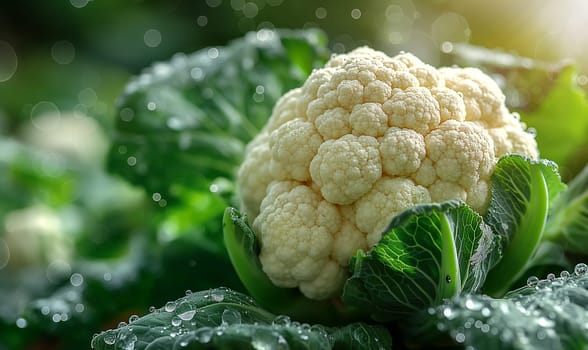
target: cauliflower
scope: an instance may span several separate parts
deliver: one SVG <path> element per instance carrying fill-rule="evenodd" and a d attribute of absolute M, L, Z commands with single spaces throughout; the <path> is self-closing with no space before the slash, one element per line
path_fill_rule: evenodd
<path fill-rule="evenodd" d="M 299 288 L 306 297 L 319 300 L 334 296 L 340 291 L 348 273 L 349 260 L 359 249 L 366 250 L 378 243 L 387 225 L 396 214 L 417 204 L 459 199 L 480 213 L 484 213 L 488 204 L 490 176 L 499 157 L 515 152 L 535 159 L 539 156 L 535 139 L 506 107 L 503 93 L 491 78 L 475 68 L 433 68 L 407 52 L 391 57 L 363 46 L 347 54 L 334 55 L 323 69 L 314 70 L 302 87 L 291 90 L 278 101 L 264 129 L 249 145 L 238 176 L 243 212 L 247 214 L 259 239 L 261 249 L 259 257 L 264 271 L 276 286 Z"/>

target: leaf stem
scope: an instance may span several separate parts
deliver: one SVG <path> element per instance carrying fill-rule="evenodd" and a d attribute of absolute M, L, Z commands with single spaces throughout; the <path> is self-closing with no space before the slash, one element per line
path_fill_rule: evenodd
<path fill-rule="evenodd" d="M 530 189 L 529 204 L 525 213 L 521 219 L 519 228 L 512 238 L 505 250 L 502 259 L 493 269 L 489 271 L 485 284 L 485 292 L 491 296 L 498 297 L 504 295 L 513 282 L 517 280 L 521 275 L 528 260 L 531 258 L 540 242 L 542 237 L 547 217 L 549 197 L 547 184 L 539 164 L 530 164 Z"/>

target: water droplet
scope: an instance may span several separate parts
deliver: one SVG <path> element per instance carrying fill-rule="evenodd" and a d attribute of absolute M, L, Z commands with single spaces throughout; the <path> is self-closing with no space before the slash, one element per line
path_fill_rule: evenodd
<path fill-rule="evenodd" d="M 156 202 L 160 201 L 162 198 L 161 194 L 156 192 L 152 194 L 152 200 Z"/>
<path fill-rule="evenodd" d="M 203 98 L 207 99 L 211 99 L 214 95 L 214 91 L 210 88 L 206 88 L 202 90 L 202 94 Z"/>
<path fill-rule="evenodd" d="M 535 276 L 530 276 L 527 280 L 527 286 L 532 287 L 536 286 L 539 280 L 539 278 Z"/>
<path fill-rule="evenodd" d="M 442 310 L 442 315 L 446 318 L 450 320 L 454 318 L 455 318 L 456 315 L 453 310 L 449 307 L 444 307 L 443 312 Z"/>
<path fill-rule="evenodd" d="M 203 27 L 207 25 L 208 23 L 208 18 L 206 16 L 202 15 L 200 16 L 198 16 L 196 21 L 198 26 Z"/>
<path fill-rule="evenodd" d="M 130 166 L 135 166 L 137 162 L 137 158 L 133 156 L 129 156 L 127 159 L 127 164 Z"/>
<path fill-rule="evenodd" d="M 18 61 L 17 55 L 14 50 L 10 44 L 4 41 L 0 41 L 0 82 L 4 82 L 9 80 L 13 76 L 17 69 Z"/>
<path fill-rule="evenodd" d="M 556 277 L 555 274 L 551 273 L 549 273 L 546 278 L 547 278 L 547 280 L 551 281 L 555 280 Z"/>
<path fill-rule="evenodd" d="M 106 332 L 103 337 L 104 343 L 108 345 L 112 345 L 115 344 L 116 340 L 116 336 L 114 332 Z"/>
<path fill-rule="evenodd" d="M 122 328 L 127 326 L 127 323 L 123 321 L 121 321 L 120 323 L 119 321 L 117 328 Z"/>
<path fill-rule="evenodd" d="M 555 324 L 555 322 L 545 317 L 540 317 L 536 319 L 537 326 L 538 325 L 544 328 L 550 328 L 554 326 Z"/>
<path fill-rule="evenodd" d="M 159 46 L 161 44 L 162 40 L 162 36 L 160 32 L 158 30 L 154 29 L 148 29 L 144 34 L 144 42 L 146 46 L 154 48 Z"/>
<path fill-rule="evenodd" d="M 450 275 L 446 275 L 445 279 L 446 283 L 451 283 L 452 281 L 452 279 Z"/>
<path fill-rule="evenodd" d="M 185 292 L 185 295 L 188 296 L 194 293 L 189 289 L 188 288 Z"/>
<path fill-rule="evenodd" d="M 49 306 L 45 305 L 41 307 L 41 313 L 44 315 L 48 315 L 50 312 L 51 311 Z"/>
<path fill-rule="evenodd" d="M 26 328 L 28 324 L 27 320 L 23 318 L 18 318 L 16 321 L 16 325 L 17 327 L 23 329 L 21 328 Z"/>
<path fill-rule="evenodd" d="M 222 302 L 224 299 L 224 295 L 221 293 L 217 292 L 213 292 L 212 294 L 211 292 L 211 299 L 215 302 Z"/>
<path fill-rule="evenodd" d="M 226 326 L 227 325 L 240 324 L 242 319 L 241 315 L 238 311 L 229 309 L 225 309 L 222 314 L 221 317 L 222 324 Z"/>
<path fill-rule="evenodd" d="M 130 324 L 131 323 L 136 321 L 140 318 L 139 317 L 138 315 L 131 315 L 128 320 Z"/>
<path fill-rule="evenodd" d="M 95 91 L 91 88 L 85 88 L 78 93 L 78 101 L 79 101 L 81 105 L 90 107 L 95 106 L 98 101 L 98 97 Z"/>
<path fill-rule="evenodd" d="M 62 40 L 63 41 L 58 41 L 54 43 L 51 49 L 51 54 L 53 59 L 56 63 L 64 65 L 70 63 L 74 60 L 75 56 L 75 49 L 72 43 L 68 41 Z"/>
<path fill-rule="evenodd" d="M 247 18 L 254 18 L 258 15 L 259 9 L 256 3 L 252 2 L 248 2 L 243 5 L 241 11 L 242 9 L 243 15 Z"/>
<path fill-rule="evenodd" d="M 172 326 L 177 327 L 181 325 L 182 323 L 182 319 L 180 317 L 176 316 L 174 316 L 171 320 L 171 322 Z"/>
<path fill-rule="evenodd" d="M 219 51 L 218 49 L 213 47 L 213 48 L 208 49 L 207 53 L 209 58 L 214 59 L 218 58 L 219 56 Z"/>
<path fill-rule="evenodd" d="M 477 310 L 481 310 L 482 306 L 483 307 L 482 303 L 479 302 L 475 300 L 470 297 L 468 297 L 465 302 L 465 307 L 470 310 L 476 311 Z"/>
<path fill-rule="evenodd" d="M 360 10 L 356 8 L 351 11 L 351 17 L 356 20 L 360 18 L 362 14 Z"/>
<path fill-rule="evenodd" d="M 76 8 L 82 8 L 86 6 L 89 2 L 91 0 L 71 0 L 69 1 L 72 6 Z"/>
<path fill-rule="evenodd" d="M 66 261 L 54 261 L 50 263 L 46 270 L 46 276 L 49 281 L 53 283 L 57 283 L 71 274 L 71 267 Z"/>
<path fill-rule="evenodd" d="M 84 277 L 80 274 L 79 273 L 75 273 L 70 276 L 70 282 L 72 286 L 77 287 L 82 285 L 84 281 Z"/>
<path fill-rule="evenodd" d="M 78 303 L 74 306 L 74 310 L 79 313 L 80 313 L 84 312 L 85 308 L 84 304 Z"/>
<path fill-rule="evenodd" d="M 289 316 L 284 315 L 280 315 L 276 317 L 275 317 L 272 323 L 275 326 L 290 326 L 291 322 L 291 320 Z"/>
<path fill-rule="evenodd" d="M 448 41 L 444 41 L 441 45 L 441 51 L 444 53 L 448 54 L 452 52 L 453 50 L 453 45 L 452 43 Z"/>
<path fill-rule="evenodd" d="M 61 113 L 58 107 L 54 103 L 47 101 L 40 101 L 33 106 L 31 110 L 30 115 L 31 122 L 35 128 L 41 131 L 53 131 L 59 128 L 61 121 Z"/>
<path fill-rule="evenodd" d="M 196 313 L 196 310 L 189 310 L 191 311 L 187 311 L 180 314 L 178 314 L 178 317 L 184 321 L 191 321 Z"/>
<path fill-rule="evenodd" d="M 485 307 L 481 310 L 481 312 L 482 316 L 487 317 L 489 317 L 491 314 L 491 310 L 489 308 Z"/>
<path fill-rule="evenodd" d="M 147 103 L 147 108 L 149 111 L 153 111 L 157 109 L 157 107 L 156 103 L 151 101 Z"/>
<path fill-rule="evenodd" d="M 222 0 L 206 0 L 206 4 L 210 7 L 212 7 L 212 8 L 220 6 L 222 2 Z"/>
<path fill-rule="evenodd" d="M 205 75 L 202 69 L 198 67 L 191 68 L 190 75 L 194 80 L 199 81 L 203 79 Z"/>
<path fill-rule="evenodd" d="M 103 279 L 106 281 L 111 281 L 112 279 L 112 274 L 109 272 L 105 272 L 103 276 Z"/>
<path fill-rule="evenodd" d="M 323 7 L 318 7 L 315 11 L 315 15 L 317 19 L 323 19 L 327 17 L 327 10 Z"/>
<path fill-rule="evenodd" d="M 539 280 L 536 285 L 536 288 L 539 289 L 550 289 L 551 285 L 551 282 L 547 280 Z"/>
<path fill-rule="evenodd" d="M 152 313 L 156 311 L 156 308 L 154 306 L 150 306 L 148 310 L 151 314 Z"/>
<path fill-rule="evenodd" d="M 568 271 L 564 270 L 562 272 L 561 270 L 560 277 L 566 279 L 564 278 L 568 278 L 570 277 L 570 273 Z"/>
<path fill-rule="evenodd" d="M 164 308 L 166 312 L 173 312 L 176 308 L 176 303 L 172 301 L 168 302 L 167 302 Z"/>
<path fill-rule="evenodd" d="M 194 333 L 194 335 L 199 342 L 202 343 L 206 343 L 210 342 L 211 339 L 214 332 L 214 329 L 209 327 L 203 327 L 199 329 L 197 329 Z"/>
<path fill-rule="evenodd" d="M 458 332 L 457 334 L 456 332 L 455 338 L 456 342 L 461 343 L 465 342 L 466 337 L 464 333 L 460 332 Z"/>
<path fill-rule="evenodd" d="M 574 274 L 578 276 L 581 276 L 585 274 L 588 270 L 588 265 L 584 263 L 580 263 L 576 265 L 574 269 Z"/>

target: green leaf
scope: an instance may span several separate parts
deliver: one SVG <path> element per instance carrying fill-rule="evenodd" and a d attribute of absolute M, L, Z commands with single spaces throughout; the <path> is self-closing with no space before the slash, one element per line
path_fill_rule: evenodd
<path fill-rule="evenodd" d="M 372 318 L 379 321 L 386 321 L 400 318 L 431 306 L 437 305 L 445 299 L 464 292 L 472 292 L 481 287 L 489 267 L 489 256 L 496 247 L 494 237 L 479 215 L 462 202 L 451 201 L 440 204 L 420 205 L 407 210 L 394 218 L 380 242 L 367 254 L 360 251 L 352 261 L 351 266 L 353 275 L 345 284 L 343 298 L 346 305 L 369 312 Z"/>
<path fill-rule="evenodd" d="M 258 243 L 255 234 L 244 217 L 234 208 L 227 208 L 223 220 L 224 240 L 231 262 L 241 281 L 252 296 L 265 308 L 275 313 L 287 315 L 294 318 L 310 322 L 319 322 L 331 324 L 335 323 L 339 324 L 351 318 L 335 301 L 317 301 L 306 298 L 297 288 L 282 288 L 275 286 L 263 271 L 258 257 L 259 253 Z"/>
<path fill-rule="evenodd" d="M 206 48 L 188 56 L 179 54 L 169 62 L 157 63 L 130 82 L 118 103 L 118 119 L 114 143 L 109 156 L 109 168 L 134 183 L 142 186 L 150 193 L 156 193 L 170 205 L 186 188 L 195 191 L 208 191 L 214 180 L 220 178 L 232 180 L 241 161 L 246 143 L 254 137 L 269 117 L 276 100 L 290 89 L 300 86 L 314 67 L 323 65 L 328 57 L 323 34 L 317 30 L 297 31 L 265 31 L 250 34 L 223 47 Z"/>
<path fill-rule="evenodd" d="M 502 248 L 502 257 L 488 274 L 484 289 L 486 293 L 496 296 L 503 295 L 508 289 L 522 274 L 528 262 L 532 257 L 541 241 L 550 204 L 559 193 L 566 186 L 561 182 L 556 164 L 547 160 L 533 160 L 517 155 L 510 155 L 500 159 L 494 170 L 491 180 L 491 199 L 485 220 L 492 228 L 493 232 L 500 236 Z M 494 262 L 499 259 L 493 257 Z"/>
<path fill-rule="evenodd" d="M 576 69 L 572 66 L 568 66 L 562 71 L 555 84 L 536 110 L 528 112 L 521 112 L 521 119 L 530 127 L 536 129 L 536 138 L 543 158 L 550 159 L 561 166 L 566 177 L 572 174 L 579 164 L 581 168 L 585 164 L 586 158 L 581 161 L 576 155 L 579 149 L 586 146 L 586 134 L 588 130 L 588 101 L 583 90 L 576 85 L 575 81 Z"/>
<path fill-rule="evenodd" d="M 463 295 L 455 297 L 445 304 L 429 310 L 410 322 L 414 326 L 425 325 L 417 329 L 410 330 L 413 339 L 430 343 L 430 339 L 440 332 L 447 333 L 454 341 L 469 349 L 483 350 L 498 349 L 514 349 L 518 350 L 535 349 L 588 349 L 588 277 L 586 264 L 578 264 L 572 274 L 564 270 L 559 276 L 550 273 L 544 281 L 532 276 L 529 280 L 529 285 L 509 293 L 502 299 L 495 299 L 482 295 Z"/>
<path fill-rule="evenodd" d="M 579 174 L 568 184 L 568 188 L 556 199 L 552 206 L 545 231 L 546 239 L 553 241 L 563 246 L 566 250 L 578 253 L 586 254 L 586 247 L 588 247 L 588 166 L 586 166 L 583 171 Z"/>
<path fill-rule="evenodd" d="M 151 349 L 329 349 L 335 348 L 356 349 L 389 349 L 392 345 L 390 335 L 384 327 L 357 323 L 350 324 L 341 328 L 334 328 L 298 323 L 285 316 L 275 316 L 260 308 L 249 296 L 224 288 L 219 288 L 189 294 L 173 302 L 169 302 L 163 307 L 141 318 L 128 320 L 131 322 L 113 330 L 108 330 L 94 337 L 91 344 L 93 349 L 101 350 L 110 349 L 132 349 L 136 350 Z"/>

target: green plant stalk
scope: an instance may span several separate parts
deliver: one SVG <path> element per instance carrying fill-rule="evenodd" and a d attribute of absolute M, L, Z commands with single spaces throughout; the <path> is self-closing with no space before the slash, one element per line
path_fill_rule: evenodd
<path fill-rule="evenodd" d="M 531 164 L 530 169 L 531 188 L 528 209 L 522 218 L 518 229 L 507 246 L 500 261 L 493 269 L 489 271 L 484 287 L 484 291 L 489 295 L 495 297 L 501 297 L 506 293 L 513 282 L 520 278 L 524 270 L 526 264 L 530 259 L 536 250 L 542 238 L 548 213 L 549 196 L 548 191 L 547 184 L 539 165 Z"/>
<path fill-rule="evenodd" d="M 443 212 L 441 223 L 441 235 L 442 253 L 443 251 L 439 281 L 440 291 L 439 296 L 441 300 L 446 299 L 459 294 L 461 291 L 461 278 L 458 254 L 456 248 L 455 240 L 449 225 L 449 220 L 446 214 Z"/>
<path fill-rule="evenodd" d="M 255 239 L 247 235 L 255 235 L 244 221 L 238 220 L 239 214 L 235 208 L 226 208 L 223 220 L 224 241 L 227 248 L 228 254 L 234 268 L 242 283 L 254 299 L 263 307 L 276 314 L 289 316 L 298 321 L 322 323 L 328 325 L 339 325 L 349 321 L 353 316 L 345 310 L 342 304 L 337 304 L 338 299 L 332 300 L 318 301 L 307 298 L 294 288 L 282 288 L 275 286 L 263 271 L 257 255 L 252 246 L 246 249 L 247 244 L 254 245 L 252 241 L 248 242 L 249 238 Z"/>

